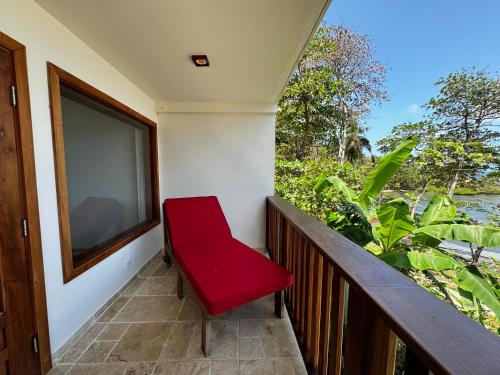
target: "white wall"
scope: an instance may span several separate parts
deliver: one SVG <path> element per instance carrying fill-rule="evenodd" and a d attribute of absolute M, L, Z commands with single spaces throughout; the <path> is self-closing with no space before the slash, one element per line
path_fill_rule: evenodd
<path fill-rule="evenodd" d="M 264 230 L 264 217 L 265 197 L 273 194 L 274 170 L 274 127 L 275 115 L 270 113 L 159 113 L 160 170 L 160 183 L 163 197 L 172 197 L 214 195 L 218 196 L 234 236 L 248 245 L 254 247 L 261 247 L 265 245 Z"/>
<path fill-rule="evenodd" d="M 153 101 L 33 1 L 29 0 L 0 0 L 0 31 L 24 44 L 27 48 L 30 93 L 39 204 L 51 344 L 53 353 L 106 301 L 135 273 L 142 264 L 162 247 L 162 227 L 157 227 L 125 247 L 69 283 L 63 285 L 60 246 L 50 117 L 47 78 L 47 60 L 66 70 L 129 106 L 152 120 L 156 120 Z"/>

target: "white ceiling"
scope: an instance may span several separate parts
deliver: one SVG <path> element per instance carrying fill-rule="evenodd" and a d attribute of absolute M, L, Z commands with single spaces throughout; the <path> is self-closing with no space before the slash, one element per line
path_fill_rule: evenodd
<path fill-rule="evenodd" d="M 276 102 L 296 61 L 327 7 L 329 0 L 90 0 L 35 0 L 44 8 L 152 98 L 158 101 L 229 101 Z M 190 59 L 191 54 L 208 54 L 211 66 L 207 68 L 195 68 Z"/>

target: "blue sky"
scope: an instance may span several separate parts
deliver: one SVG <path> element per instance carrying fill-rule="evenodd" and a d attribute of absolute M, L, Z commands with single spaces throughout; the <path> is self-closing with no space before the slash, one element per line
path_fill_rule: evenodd
<path fill-rule="evenodd" d="M 409 121 L 417 121 L 423 117 L 424 111 L 419 107 L 438 92 L 434 84 L 437 79 L 451 72 L 467 67 L 476 66 L 492 72 L 500 72 L 500 0 L 333 0 L 323 20 L 328 24 L 349 26 L 357 32 L 368 35 L 374 40 L 376 57 L 388 68 L 386 85 L 391 101 L 383 103 L 379 108 L 373 108 L 367 124 L 370 128 L 367 134 L 373 146 L 378 139 L 390 134 L 392 126 Z"/>

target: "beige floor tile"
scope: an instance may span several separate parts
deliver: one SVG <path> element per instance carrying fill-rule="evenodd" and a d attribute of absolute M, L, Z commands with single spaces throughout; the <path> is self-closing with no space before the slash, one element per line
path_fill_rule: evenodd
<path fill-rule="evenodd" d="M 68 350 L 56 361 L 61 364 L 64 363 L 75 363 L 82 354 L 87 348 L 96 338 L 102 331 L 106 325 L 105 323 L 94 323 Z"/>
<path fill-rule="evenodd" d="M 193 296 L 186 296 L 180 312 L 177 318 L 178 322 L 179 321 L 200 320 L 202 316 L 200 308 L 195 300 Z"/>
<path fill-rule="evenodd" d="M 238 308 L 235 308 L 213 317 L 212 320 L 229 320 L 238 319 L 238 313 L 239 315 Z"/>
<path fill-rule="evenodd" d="M 64 375 L 70 370 L 73 365 L 69 364 L 57 364 L 46 374 L 49 375 Z"/>
<path fill-rule="evenodd" d="M 124 375 L 152 375 L 154 370 L 156 366 L 156 362 L 139 362 L 135 363 L 129 363 L 129 364 Z"/>
<path fill-rule="evenodd" d="M 305 365 L 303 361 L 302 357 L 292 357 L 291 360 L 292 367 L 294 371 L 294 375 L 308 375 Z"/>
<path fill-rule="evenodd" d="M 69 371 L 68 375 L 122 375 L 128 365 L 124 363 L 104 363 L 102 364 L 80 364 L 76 365 Z"/>
<path fill-rule="evenodd" d="M 130 325 L 129 323 L 109 323 L 103 330 L 99 336 L 98 336 L 97 340 L 119 340 L 123 334 Z"/>
<path fill-rule="evenodd" d="M 151 262 L 154 263 L 159 263 L 164 262 L 163 260 L 162 251 L 160 251 L 154 255 L 151 259 Z"/>
<path fill-rule="evenodd" d="M 181 302 L 176 296 L 134 296 L 114 318 L 112 322 L 158 322 L 175 320 L 181 307 Z"/>
<path fill-rule="evenodd" d="M 160 277 L 165 276 L 169 273 L 170 269 L 167 265 L 166 263 L 162 262 L 159 265 L 152 274 L 151 276 L 156 277 Z"/>
<path fill-rule="evenodd" d="M 166 265 L 162 264 L 157 263 L 159 262 L 150 262 L 143 267 L 138 274 L 138 277 L 147 277 L 151 276 L 161 267 L 166 267 Z"/>
<path fill-rule="evenodd" d="M 171 330 L 172 323 L 133 323 L 110 353 L 107 362 L 141 362 L 156 361 L 159 356 Z"/>
<path fill-rule="evenodd" d="M 211 368 L 210 375 L 237 375 L 238 373 L 238 368 L 239 364 L 238 360 L 213 360 L 212 363 Z"/>
<path fill-rule="evenodd" d="M 96 341 L 91 344 L 79 359 L 77 363 L 100 363 L 104 361 L 108 354 L 116 343 L 116 341 Z"/>
<path fill-rule="evenodd" d="M 204 356 L 201 350 L 201 321 L 188 321 L 184 322 L 177 322 L 173 323 L 172 330 L 160 356 L 159 361 L 172 360 L 183 360 L 204 359 Z"/>
<path fill-rule="evenodd" d="M 167 276 L 169 277 L 147 277 L 140 287 L 136 290 L 135 295 L 142 296 L 157 296 L 176 295 L 176 277 Z"/>
<path fill-rule="evenodd" d="M 261 337 L 265 357 L 288 357 L 301 355 L 296 342 L 295 337 L 289 321 L 286 319 L 260 320 L 241 320 L 240 321 L 240 337 Z"/>
<path fill-rule="evenodd" d="M 221 320 L 219 321 L 215 320 L 211 322 L 212 332 L 210 354 L 210 358 L 215 359 L 237 359 L 238 353 L 238 322 L 235 320 Z M 201 346 L 201 339 L 200 344 Z"/>
<path fill-rule="evenodd" d="M 98 323 L 99 322 L 108 322 L 112 320 L 115 316 L 123 307 L 129 300 L 130 298 L 126 296 L 119 296 L 113 303 L 101 316 L 97 318 Z"/>
<path fill-rule="evenodd" d="M 240 319 L 275 319 L 276 317 L 274 313 L 274 294 L 272 294 L 249 303 L 240 307 Z"/>
<path fill-rule="evenodd" d="M 126 296 L 130 296 L 134 295 L 137 290 L 143 284 L 145 280 L 145 278 L 141 278 L 137 277 L 135 279 L 130 282 L 128 286 L 121 294 L 122 295 Z"/>
<path fill-rule="evenodd" d="M 247 360 L 241 360 L 239 363 L 239 375 L 288 375 L 293 374 L 293 370 L 291 366 L 290 362 L 288 358 L 268 358 L 270 359 Z"/>
<path fill-rule="evenodd" d="M 262 337 L 241 337 L 239 343 L 239 359 L 255 359 L 264 358 L 264 351 L 262 343 Z"/>
<path fill-rule="evenodd" d="M 154 373 L 156 375 L 210 375 L 210 361 L 188 361 L 186 362 L 159 362 Z"/>
<path fill-rule="evenodd" d="M 159 360 L 175 360 L 198 359 L 206 359 L 201 350 L 201 321 L 188 321 L 184 322 L 175 322 L 172 331 L 163 350 Z M 237 321 L 211 321 L 212 328 L 211 345 L 209 358 L 214 359 L 230 359 L 237 358 L 238 342 Z"/>

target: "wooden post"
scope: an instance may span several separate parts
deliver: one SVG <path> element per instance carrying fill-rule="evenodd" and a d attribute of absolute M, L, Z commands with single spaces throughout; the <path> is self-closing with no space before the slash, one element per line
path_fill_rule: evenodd
<path fill-rule="evenodd" d="M 335 375 L 339 375 L 341 372 L 342 350 L 344 314 L 344 292 L 345 284 L 343 279 L 337 270 L 334 270 L 332 293 L 331 321 L 331 328 L 328 361 L 328 374 Z"/>
<path fill-rule="evenodd" d="M 395 362 L 396 337 L 383 320 L 372 311 L 362 297 L 357 294 L 355 290 L 351 287 L 349 290 L 348 313 L 346 335 L 346 343 L 344 359 L 345 361 L 344 374 L 363 374 L 384 375 L 393 374 Z"/>
<path fill-rule="evenodd" d="M 203 354 L 204 352 L 205 358 L 209 356 L 210 349 L 211 329 L 211 323 L 208 315 L 204 312 L 202 312 L 202 343 L 201 343 Z"/>
<path fill-rule="evenodd" d="M 179 299 L 182 299 L 184 296 L 183 279 L 179 269 L 178 271 L 177 269 L 177 295 Z"/>
<path fill-rule="evenodd" d="M 281 291 L 275 292 L 275 315 L 280 319 L 284 318 L 284 294 L 283 290 L 279 290 Z"/>

